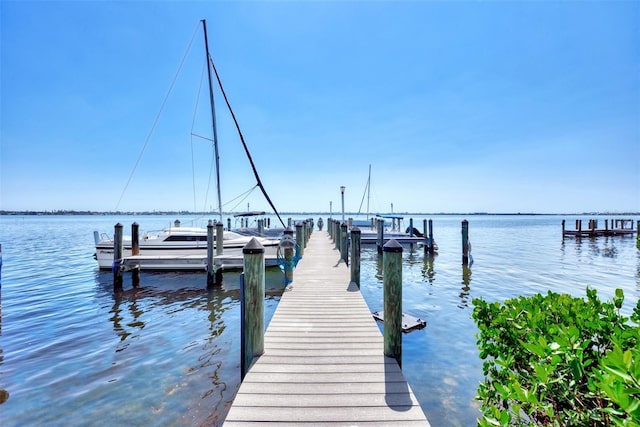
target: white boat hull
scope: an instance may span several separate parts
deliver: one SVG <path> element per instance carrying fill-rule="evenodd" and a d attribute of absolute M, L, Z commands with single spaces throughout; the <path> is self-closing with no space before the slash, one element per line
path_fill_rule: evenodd
<path fill-rule="evenodd" d="M 131 236 L 123 237 L 123 251 L 122 255 L 124 267 L 138 265 L 141 269 L 156 270 L 205 270 L 207 262 L 207 233 L 206 229 L 175 227 L 156 233 L 147 233 L 139 242 L 139 255 L 132 257 Z M 229 266 L 234 265 L 242 267 L 243 249 L 253 237 L 225 231 L 223 241 L 223 255 L 215 257 L 217 265 Z M 114 244 L 112 239 L 108 238 L 99 241 L 97 237 L 95 258 L 100 269 L 112 270 L 114 262 Z M 255 237 L 265 248 L 265 265 L 277 265 L 277 251 L 280 240 L 260 237 Z"/>

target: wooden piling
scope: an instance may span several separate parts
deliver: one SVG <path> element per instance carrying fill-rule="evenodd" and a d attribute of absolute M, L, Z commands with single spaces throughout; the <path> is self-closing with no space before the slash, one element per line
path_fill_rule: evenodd
<path fill-rule="evenodd" d="M 304 235 L 303 226 L 301 222 L 297 222 L 295 226 L 296 232 L 296 258 L 300 258 L 303 257 L 304 253 Z"/>
<path fill-rule="evenodd" d="M 435 251 L 435 243 L 433 233 L 433 223 L 432 219 L 429 219 L 428 222 L 429 243 L 429 253 L 434 255 Z"/>
<path fill-rule="evenodd" d="M 435 251 L 433 235 L 433 224 L 431 219 L 428 220 L 424 219 L 423 222 L 424 238 L 425 242 L 424 247 L 424 254 L 434 254 Z"/>
<path fill-rule="evenodd" d="M 253 363 L 254 358 L 264 354 L 264 312 L 265 276 L 264 247 L 253 237 L 243 249 L 243 270 L 241 288 L 241 373 L 242 380 Z"/>
<path fill-rule="evenodd" d="M 409 233 L 410 237 L 413 237 L 414 235 L 413 228 L 414 230 L 413 223 L 413 218 L 410 218 L 409 223 Z"/>
<path fill-rule="evenodd" d="M 336 222 L 336 229 L 335 227 L 336 234 L 335 243 L 335 247 L 341 254 L 342 252 L 342 241 L 341 230 L 341 226 L 337 220 Z"/>
<path fill-rule="evenodd" d="M 292 243 L 284 246 L 284 257 L 285 261 L 284 270 L 284 284 L 287 285 L 293 282 L 293 261 L 294 255 L 295 241 L 293 236 L 294 232 L 290 227 L 287 227 L 284 232 L 284 239 L 282 239 Z"/>
<path fill-rule="evenodd" d="M 384 354 L 389 357 L 395 358 L 401 368 L 402 364 L 402 250 L 402 246 L 394 239 L 392 239 L 383 246 L 383 274 L 384 326 L 383 330 L 384 344 Z"/>
<path fill-rule="evenodd" d="M 212 220 L 209 220 L 207 226 L 207 287 L 212 287 L 215 283 L 216 268 L 214 264 L 214 225 Z"/>
<path fill-rule="evenodd" d="M 224 234 L 223 225 L 221 222 L 217 222 L 215 226 L 216 231 L 215 234 L 215 239 L 216 255 L 223 255 L 224 249 Z"/>
<path fill-rule="evenodd" d="M 349 265 L 348 256 L 349 237 L 348 235 L 347 228 L 347 224 L 348 223 L 344 222 L 341 225 L 341 236 L 342 240 L 341 245 L 341 258 L 345 263 L 345 264 Z"/>
<path fill-rule="evenodd" d="M 636 245 L 639 250 L 640 250 L 640 220 L 638 220 L 636 226 L 636 232 L 637 240 Z"/>
<path fill-rule="evenodd" d="M 227 218 L 227 230 L 231 230 L 231 218 Z"/>
<path fill-rule="evenodd" d="M 304 220 L 303 222 L 304 236 L 304 245 L 306 249 L 306 247 L 308 243 L 310 235 L 309 230 L 309 222 L 308 220 Z"/>
<path fill-rule="evenodd" d="M 112 268 L 114 280 L 114 291 L 122 291 L 123 279 L 123 272 L 121 267 L 123 251 L 123 226 L 121 223 L 117 223 L 114 227 L 114 259 Z"/>
<path fill-rule="evenodd" d="M 469 225 L 467 220 L 463 220 L 462 223 L 462 265 L 468 265 L 469 259 L 469 244 L 468 225 Z"/>
<path fill-rule="evenodd" d="M 350 281 L 356 283 L 359 290 L 360 285 L 361 245 L 361 230 L 357 226 L 351 227 L 351 266 L 350 270 L 351 276 Z"/>
<path fill-rule="evenodd" d="M 379 219 L 376 221 L 377 237 L 376 243 L 378 254 L 382 254 L 383 250 L 384 240 L 384 219 Z"/>
<path fill-rule="evenodd" d="M 139 249 L 139 224 L 135 222 L 131 226 L 132 250 L 132 256 L 139 255 L 140 250 Z M 132 286 L 135 288 L 139 287 L 140 281 L 140 266 L 138 265 L 132 268 Z"/>

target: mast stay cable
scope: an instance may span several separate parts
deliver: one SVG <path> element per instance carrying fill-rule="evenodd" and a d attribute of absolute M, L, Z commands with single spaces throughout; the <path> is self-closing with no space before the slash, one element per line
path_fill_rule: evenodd
<path fill-rule="evenodd" d="M 190 41 L 173 78 L 162 102 L 160 108 L 148 133 L 142 148 L 137 158 L 133 168 L 127 180 L 116 205 L 115 210 L 118 211 L 121 202 L 128 188 L 150 140 L 153 134 L 171 93 L 187 57 L 197 33 L 197 26 Z"/>
<path fill-rule="evenodd" d="M 281 217 L 265 189 L 260 178 L 246 143 L 238 122 L 234 113 L 222 84 L 220 77 L 210 54 L 209 55 L 209 60 L 216 77 L 220 89 L 228 109 L 233 119 L 237 131 L 251 166 L 258 185 L 267 201 L 280 221 L 283 227 L 286 227 Z"/>

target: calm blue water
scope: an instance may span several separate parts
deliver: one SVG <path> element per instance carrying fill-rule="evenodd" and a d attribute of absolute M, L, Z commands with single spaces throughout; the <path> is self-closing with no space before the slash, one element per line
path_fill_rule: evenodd
<path fill-rule="evenodd" d="M 156 216 L 0 217 L 0 241 L 3 250 L 0 335 L 0 389 L 9 393 L 9 399 L 0 405 L 2 426 L 45 425 L 99 426 L 104 425 L 220 425 L 239 386 L 239 274 L 226 272 L 223 287 L 207 292 L 205 273 L 142 273 L 140 289 L 131 290 L 130 276 L 125 275 L 125 294 L 113 295 L 111 272 L 99 272 L 93 259 L 93 229 L 112 233 L 114 223 L 140 223 L 142 231 L 162 228 L 177 218 Z M 626 300 L 623 309 L 627 314 L 640 297 L 640 255 L 633 237 L 587 239 L 561 238 L 561 216 L 468 216 L 474 263 L 468 270 L 461 266 L 460 216 L 434 216 L 434 232 L 441 251 L 432 260 L 407 247 L 404 253 L 403 284 L 403 311 L 427 320 L 427 328 L 403 336 L 403 371 L 433 426 L 473 426 L 479 413 L 473 398 L 482 375 L 475 342 L 471 300 L 476 297 L 498 300 L 550 290 L 584 296 L 587 285 L 597 289 L 602 298 L 610 298 L 617 287 L 624 289 Z M 372 311 L 382 310 L 381 262 L 373 246 L 363 252 L 362 292 Z M 281 295 L 282 275 L 277 269 L 267 273 L 266 316 L 269 321 Z M 422 217 L 414 216 L 416 226 L 422 230 Z M 576 217 L 566 217 L 571 227 Z M 188 218 L 181 218 L 183 225 L 189 225 Z"/>

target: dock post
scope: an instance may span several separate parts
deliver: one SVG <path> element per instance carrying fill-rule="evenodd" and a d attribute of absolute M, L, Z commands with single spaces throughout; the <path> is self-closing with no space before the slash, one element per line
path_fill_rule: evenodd
<path fill-rule="evenodd" d="M 121 223 L 117 223 L 114 227 L 114 259 L 112 267 L 113 274 L 114 280 L 114 292 L 122 291 L 123 287 L 123 274 L 121 266 L 122 261 L 123 245 L 123 226 Z"/>
<path fill-rule="evenodd" d="M 564 240 L 565 234 L 565 221 L 563 218 L 562 223 L 562 236 Z"/>
<path fill-rule="evenodd" d="M 227 218 L 227 230 L 231 230 L 231 218 Z"/>
<path fill-rule="evenodd" d="M 341 258 L 345 263 L 348 267 L 349 264 L 348 259 L 348 254 L 349 238 L 347 230 L 347 224 L 348 223 L 344 222 L 341 225 Z"/>
<path fill-rule="evenodd" d="M 426 220 L 426 218 L 423 222 L 424 237 L 425 241 L 424 248 L 424 254 L 434 254 L 433 226 L 432 219 Z"/>
<path fill-rule="evenodd" d="M 213 222 L 210 218 L 207 225 L 207 288 L 211 287 L 215 284 L 215 280 L 216 270 L 214 264 L 214 253 L 213 249 L 214 243 L 214 227 Z"/>
<path fill-rule="evenodd" d="M 384 352 L 385 356 L 392 357 L 397 361 L 400 368 L 402 363 L 402 250 L 402 246 L 394 239 L 392 239 L 383 246 L 383 288 L 384 310 L 383 308 L 384 322 L 383 332 L 384 340 Z"/>
<path fill-rule="evenodd" d="M 295 226 L 296 232 L 296 258 L 301 258 L 304 254 L 304 233 L 302 223 L 298 222 Z"/>
<path fill-rule="evenodd" d="M 263 219 L 259 219 L 257 223 L 258 231 L 258 235 L 260 236 L 264 236 L 264 221 Z"/>
<path fill-rule="evenodd" d="M 351 282 L 357 283 L 356 284 L 359 290 L 360 288 L 360 267 L 361 261 L 360 257 L 361 249 L 361 230 L 355 225 L 351 230 L 351 266 L 350 270 L 351 274 Z"/>
<path fill-rule="evenodd" d="M 429 243 L 429 253 L 433 255 L 435 252 L 435 244 L 433 234 L 433 223 L 432 219 L 429 219 L 428 222 Z"/>
<path fill-rule="evenodd" d="M 580 219 L 578 220 L 577 221 L 577 229 L 579 233 L 579 235 L 581 235 L 582 227 L 582 220 Z"/>
<path fill-rule="evenodd" d="M 132 250 L 132 255 L 139 255 L 140 250 L 139 249 L 139 224 L 135 221 L 131 226 Z M 132 286 L 135 288 L 139 287 L 140 281 L 140 265 L 138 265 L 132 269 Z"/>
<path fill-rule="evenodd" d="M 377 231 L 377 250 L 380 255 L 383 251 L 382 250 L 384 243 L 384 219 L 378 219 L 376 223 Z"/>
<path fill-rule="evenodd" d="M 284 247 L 284 258 L 285 262 L 284 269 L 284 282 L 285 286 L 293 282 L 293 268 L 294 248 L 292 244 L 290 248 L 289 246 Z M 294 240 L 293 236 L 294 232 L 291 227 L 287 227 L 284 232 L 284 240 L 293 242 Z"/>
<path fill-rule="evenodd" d="M 636 226 L 636 232 L 637 240 L 636 245 L 639 250 L 640 250 L 640 220 L 638 220 Z"/>
<path fill-rule="evenodd" d="M 428 223 L 427 219 L 423 219 L 423 227 L 424 235 L 423 233 L 424 241 L 424 252 L 425 254 L 429 253 L 429 239 L 427 230 L 428 228 Z"/>
<path fill-rule="evenodd" d="M 413 218 L 410 218 L 409 223 L 409 233 L 410 237 L 413 237 L 414 235 L 413 228 L 414 230 L 413 223 Z"/>
<path fill-rule="evenodd" d="M 463 220 L 462 223 L 462 265 L 468 265 L 469 259 L 469 242 L 468 227 L 469 225 L 467 220 Z"/>
<path fill-rule="evenodd" d="M 241 373 L 242 380 L 250 368 L 254 358 L 264 353 L 264 308 L 265 286 L 265 274 L 264 247 L 253 237 L 243 249 L 243 270 L 241 286 Z"/>
<path fill-rule="evenodd" d="M 335 243 L 335 248 L 339 250 L 340 252 L 342 251 L 341 246 L 342 241 L 341 232 L 341 227 L 338 221 L 336 219 L 335 230 L 336 234 Z"/>
<path fill-rule="evenodd" d="M 217 222 L 215 225 L 215 231 L 216 229 L 215 235 L 216 255 L 223 255 L 224 249 L 224 233 L 223 226 L 222 222 Z"/>
<path fill-rule="evenodd" d="M 310 236 L 309 229 L 309 222 L 310 221 L 307 220 L 303 221 L 304 233 L 304 242 L 305 248 L 307 247 Z"/>

